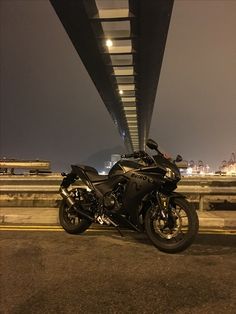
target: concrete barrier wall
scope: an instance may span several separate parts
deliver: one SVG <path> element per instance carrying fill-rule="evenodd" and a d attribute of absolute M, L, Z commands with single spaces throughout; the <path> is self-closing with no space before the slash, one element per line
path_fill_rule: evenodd
<path fill-rule="evenodd" d="M 34 176 L 30 175 L 22 175 L 4 176 L 0 177 L 0 206 L 3 207 L 59 207 L 60 197 L 58 192 L 59 190 L 59 186 L 62 179 L 61 175 L 54 175 L 38 175 Z"/>
<path fill-rule="evenodd" d="M 52 174 L 50 175 L 4 175 L 0 176 L 0 207 L 37 207 L 58 208 L 61 200 L 61 198 L 58 192 L 62 177 L 60 174 Z M 213 176 L 211 177 L 188 177 L 182 179 L 178 186 L 177 192 L 183 193 L 194 205 L 196 209 L 204 210 L 217 209 L 229 210 L 230 209 L 236 209 L 236 177 L 219 177 Z"/>
<path fill-rule="evenodd" d="M 185 177 L 179 182 L 178 186 L 177 191 L 183 194 L 187 197 L 189 201 L 193 203 L 196 209 L 205 210 L 218 210 L 216 209 L 225 210 L 236 210 L 236 177 L 224 176 L 200 176 L 198 177 Z"/>

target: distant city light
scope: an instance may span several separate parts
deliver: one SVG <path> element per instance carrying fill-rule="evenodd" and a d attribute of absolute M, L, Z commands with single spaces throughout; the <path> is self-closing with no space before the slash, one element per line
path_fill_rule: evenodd
<path fill-rule="evenodd" d="M 106 175 L 106 172 L 104 171 L 99 172 L 100 175 Z"/>
<path fill-rule="evenodd" d="M 106 42 L 106 46 L 109 47 L 113 46 L 113 43 L 111 39 L 107 39 Z"/>
<path fill-rule="evenodd" d="M 195 176 L 216 175 L 224 175 L 235 176 L 236 174 L 236 154 L 232 152 L 230 160 L 229 161 L 223 160 L 218 170 L 214 171 L 212 171 L 212 170 L 208 164 L 206 164 L 201 160 L 200 160 L 196 163 L 192 160 L 188 162 L 188 166 L 186 169 L 182 169 L 182 171 L 181 171 L 183 175 L 191 176 Z"/>

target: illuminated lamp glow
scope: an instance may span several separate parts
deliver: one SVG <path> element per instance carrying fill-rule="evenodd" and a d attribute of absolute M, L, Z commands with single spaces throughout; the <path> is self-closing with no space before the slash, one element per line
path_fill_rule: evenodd
<path fill-rule="evenodd" d="M 126 103 L 129 102 L 135 102 L 136 98 L 134 97 L 122 97 L 122 102 Z"/>
<path fill-rule="evenodd" d="M 113 43 L 111 39 L 107 39 L 106 42 L 106 46 L 109 47 L 113 46 Z"/>
<path fill-rule="evenodd" d="M 124 110 L 127 111 L 136 111 L 136 107 L 134 106 L 130 107 L 132 106 L 128 107 L 124 107 Z"/>
<path fill-rule="evenodd" d="M 137 124 L 137 118 L 128 118 L 127 120 L 128 124 Z"/>

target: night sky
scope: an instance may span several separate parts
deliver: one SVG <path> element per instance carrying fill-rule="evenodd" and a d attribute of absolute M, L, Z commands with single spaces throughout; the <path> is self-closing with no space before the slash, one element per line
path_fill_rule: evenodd
<path fill-rule="evenodd" d="M 51 5 L 47 0 L 0 0 L 0 59 L 1 63 L 0 82 L 0 157 L 27 159 L 42 159 L 52 161 L 52 170 L 65 170 L 70 163 L 83 162 L 100 167 L 105 159 L 109 159 L 111 153 L 122 153 L 124 149 L 122 141 L 99 95 Z M 161 149 L 173 155 L 180 153 L 186 159 L 203 160 L 216 169 L 223 159 L 229 159 L 231 153 L 236 150 L 236 1 L 196 0 L 176 0 L 174 6 L 151 125 L 150 136 L 158 141 Z"/>

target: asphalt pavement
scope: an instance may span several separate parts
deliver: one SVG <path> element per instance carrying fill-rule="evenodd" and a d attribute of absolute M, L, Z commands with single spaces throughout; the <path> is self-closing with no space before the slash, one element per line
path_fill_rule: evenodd
<path fill-rule="evenodd" d="M 235 313 L 236 305 L 236 235 L 217 235 L 199 234 L 193 245 L 182 253 L 171 255 L 160 252 L 153 246 L 143 234 L 124 231 L 126 237 L 120 237 L 116 231 L 95 229 L 90 229 L 82 235 L 72 236 L 54 226 L 51 231 L 34 229 L 28 230 L 0 229 L 1 258 L 0 262 L 1 278 L 1 297 L 0 312 L 4 314 L 17 313 L 27 314 L 48 313 L 131 313 L 181 313 L 206 314 Z"/>

